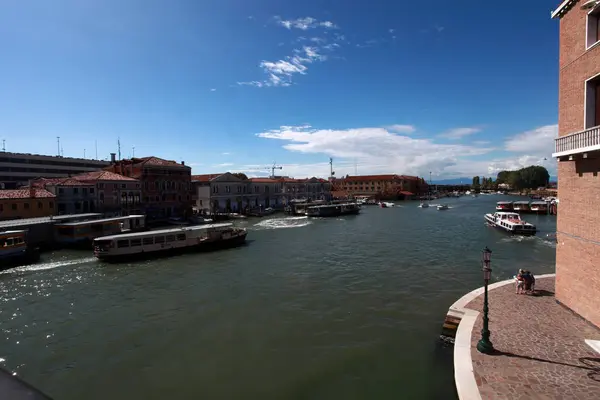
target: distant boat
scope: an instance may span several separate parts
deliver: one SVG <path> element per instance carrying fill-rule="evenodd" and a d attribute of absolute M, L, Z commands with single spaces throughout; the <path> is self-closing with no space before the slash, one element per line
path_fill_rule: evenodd
<path fill-rule="evenodd" d="M 419 207 L 422 208 L 429 208 L 429 204 L 425 202 L 421 202 L 423 203 L 420 203 Z"/>
<path fill-rule="evenodd" d="M 437 208 L 438 211 L 447 210 L 450 208 L 446 205 L 438 205 Z"/>

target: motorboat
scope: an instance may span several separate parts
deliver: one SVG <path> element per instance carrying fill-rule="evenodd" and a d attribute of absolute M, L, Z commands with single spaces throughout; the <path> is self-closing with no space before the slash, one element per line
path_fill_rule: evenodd
<path fill-rule="evenodd" d="M 429 208 L 429 204 L 427 203 L 423 202 L 417 207 L 422 208 Z"/>
<path fill-rule="evenodd" d="M 444 204 L 445 205 L 438 205 L 437 208 L 438 211 L 448 210 L 449 208 L 448 206 Z"/>
<path fill-rule="evenodd" d="M 488 224 L 496 228 L 512 234 L 523 235 L 528 236 L 535 235 L 537 231 L 536 226 L 521 219 L 520 214 L 513 212 L 496 212 L 492 214 L 485 214 L 485 219 Z"/>
<path fill-rule="evenodd" d="M 501 201 L 499 202 L 497 202 L 496 210 L 499 211 L 512 211 L 513 209 L 513 202 Z"/>

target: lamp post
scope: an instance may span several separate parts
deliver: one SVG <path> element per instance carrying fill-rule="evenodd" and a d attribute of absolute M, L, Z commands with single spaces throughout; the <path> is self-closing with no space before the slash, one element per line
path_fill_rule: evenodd
<path fill-rule="evenodd" d="M 482 253 L 482 259 L 484 279 L 484 294 L 483 317 L 483 327 L 481 331 L 481 336 L 482 336 L 477 345 L 477 350 L 484 354 L 490 354 L 494 352 L 494 348 L 492 343 L 490 340 L 490 332 L 488 327 L 489 321 L 488 314 L 489 310 L 488 303 L 488 285 L 491 275 L 492 270 L 490 266 L 492 251 L 486 246 Z"/>

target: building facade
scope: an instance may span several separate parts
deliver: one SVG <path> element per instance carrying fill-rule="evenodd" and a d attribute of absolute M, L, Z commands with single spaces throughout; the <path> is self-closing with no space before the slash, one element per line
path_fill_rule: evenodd
<path fill-rule="evenodd" d="M 340 192 L 354 196 L 358 195 L 394 199 L 405 199 L 412 198 L 412 196 L 426 194 L 428 190 L 428 186 L 423 179 L 415 176 L 411 176 L 391 174 L 385 175 L 375 175 L 347 176 L 344 178 L 335 180 L 334 183 L 336 192 Z"/>
<path fill-rule="evenodd" d="M 556 277 L 556 299 L 563 304 L 595 325 L 600 327 L 600 269 L 597 264 L 600 254 L 600 210 L 596 205 L 600 196 L 600 91 L 600 2 L 566 0 L 553 12 L 552 17 L 560 20 L 559 93 L 559 136 L 556 140 L 556 148 L 553 156 L 558 162 L 558 189 L 559 205 L 557 221 Z"/>
<path fill-rule="evenodd" d="M 156 157 L 137 158 L 115 161 L 112 154 L 112 164 L 104 169 L 106 170 L 121 175 L 139 180 L 141 188 L 143 211 L 149 220 L 165 219 L 171 217 L 183 217 L 191 215 L 191 168 L 183 162 L 179 163 L 170 160 L 166 160 Z"/>
<path fill-rule="evenodd" d="M 13 189 L 28 185 L 30 180 L 40 178 L 55 178 L 68 177 L 75 174 L 93 171 L 101 169 L 109 165 L 108 161 L 73 158 L 53 156 L 20 153 L 0 152 L 0 188 Z"/>
<path fill-rule="evenodd" d="M 34 187 L 46 189 L 55 196 L 56 212 L 57 215 L 66 215 L 97 212 L 97 194 L 94 185 L 76 180 L 72 178 L 55 178 L 53 179 L 41 179 L 32 181 L 30 185 Z"/>
<path fill-rule="evenodd" d="M 97 171 L 84 174 L 73 176 L 73 179 L 91 186 L 96 195 L 97 202 L 95 205 L 95 212 L 100 212 L 113 215 L 135 215 L 142 214 L 144 210 L 144 205 L 142 199 L 141 185 L 139 180 L 121 175 L 108 171 Z"/>
<path fill-rule="evenodd" d="M 21 189 L 0 190 L 0 220 L 5 220 L 44 217 L 55 215 L 56 211 L 55 202 L 55 195 L 45 189 L 38 188 L 32 187 Z"/>
<path fill-rule="evenodd" d="M 225 212 L 244 212 L 250 209 L 259 208 L 282 208 L 293 199 L 330 200 L 330 185 L 327 181 L 315 178 L 305 179 L 279 178 L 257 178 L 243 179 L 230 173 L 219 174 L 197 175 L 193 177 L 197 190 L 197 199 L 196 210 L 206 213 Z"/>

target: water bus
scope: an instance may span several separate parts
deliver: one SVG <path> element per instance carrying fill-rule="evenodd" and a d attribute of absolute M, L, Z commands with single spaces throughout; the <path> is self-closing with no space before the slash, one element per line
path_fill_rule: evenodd
<path fill-rule="evenodd" d="M 499 211 L 512 211 L 513 209 L 513 202 L 504 201 L 501 201 L 497 202 L 496 210 Z"/>
<path fill-rule="evenodd" d="M 514 202 L 513 203 L 513 211 L 527 213 L 531 211 L 530 202 L 528 201 L 516 201 Z"/>
<path fill-rule="evenodd" d="M 513 212 L 496 212 L 493 214 L 485 214 L 485 219 L 488 224 L 496 228 L 512 234 L 522 235 L 526 236 L 535 235 L 537 231 L 535 225 L 528 223 L 521 219 L 520 214 Z"/>
<path fill-rule="evenodd" d="M 0 232 L 0 270 L 3 270 L 22 265 L 26 265 L 34 263 L 38 261 L 40 256 L 38 248 L 29 248 L 26 242 L 27 230 L 12 230 Z"/>
<path fill-rule="evenodd" d="M 98 259 L 110 262 L 122 262 L 134 259 L 141 259 L 162 256 L 168 256 L 185 252 L 214 250 L 239 246 L 245 243 L 247 231 L 241 228 L 236 228 L 230 223 L 221 223 L 169 229 L 123 234 L 96 238 L 93 243 L 94 254 Z"/>
<path fill-rule="evenodd" d="M 334 217 L 346 215 L 354 215 L 359 214 L 360 210 L 360 206 L 356 203 L 341 203 L 339 204 L 332 204 L 322 205 L 307 207 L 305 215 L 309 217 Z"/>

